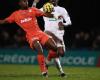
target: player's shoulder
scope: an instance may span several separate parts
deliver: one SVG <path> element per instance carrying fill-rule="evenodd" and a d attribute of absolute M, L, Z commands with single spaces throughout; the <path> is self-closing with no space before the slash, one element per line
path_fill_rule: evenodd
<path fill-rule="evenodd" d="M 64 7 L 60 6 L 55 6 L 60 9 L 64 9 Z"/>
<path fill-rule="evenodd" d="M 31 10 L 40 10 L 38 8 L 34 7 L 31 7 L 27 9 Z"/>
<path fill-rule="evenodd" d="M 18 12 L 19 14 L 19 10 L 15 10 L 17 11 L 12 12 L 12 15 L 17 15 Z"/>
<path fill-rule="evenodd" d="M 58 6 L 54 7 L 60 10 L 66 10 L 64 7 L 60 6 Z"/>

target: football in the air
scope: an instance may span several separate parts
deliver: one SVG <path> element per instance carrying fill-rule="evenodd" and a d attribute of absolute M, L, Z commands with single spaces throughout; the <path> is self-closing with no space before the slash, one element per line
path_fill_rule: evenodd
<path fill-rule="evenodd" d="M 43 11 L 46 12 L 52 12 L 54 8 L 53 4 L 48 2 L 44 4 L 43 7 Z"/>

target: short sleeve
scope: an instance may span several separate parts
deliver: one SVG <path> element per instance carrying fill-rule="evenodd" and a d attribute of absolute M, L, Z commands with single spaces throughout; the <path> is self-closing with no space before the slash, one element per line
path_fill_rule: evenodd
<path fill-rule="evenodd" d="M 63 17 L 66 23 L 64 23 L 65 26 L 73 24 L 71 22 L 71 21 L 70 17 L 66 9 L 64 7 L 62 13 L 63 11 L 62 15 L 63 13 Z"/>
<path fill-rule="evenodd" d="M 10 16 L 5 19 L 10 23 L 16 22 L 15 21 L 15 12 L 13 12 Z"/>
<path fill-rule="evenodd" d="M 33 10 L 34 14 L 38 17 L 39 16 L 44 16 L 46 14 L 44 12 L 36 8 L 33 8 Z"/>

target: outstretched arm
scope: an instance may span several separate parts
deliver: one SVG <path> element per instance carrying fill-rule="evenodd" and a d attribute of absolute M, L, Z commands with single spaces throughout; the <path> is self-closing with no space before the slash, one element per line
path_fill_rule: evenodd
<path fill-rule="evenodd" d="M 13 12 L 10 16 L 2 20 L 0 20 L 0 24 L 12 23 L 15 22 L 15 17 L 16 13 Z"/>
<path fill-rule="evenodd" d="M 32 7 L 36 7 L 37 3 L 41 0 L 34 0 L 32 4 Z"/>
<path fill-rule="evenodd" d="M 69 16 L 67 11 L 64 7 L 63 12 L 63 17 L 65 21 L 64 26 L 67 26 L 72 24 L 71 21 L 70 16 Z"/>
<path fill-rule="evenodd" d="M 0 20 L 0 24 L 4 24 L 9 23 L 5 18 L 4 20 Z"/>

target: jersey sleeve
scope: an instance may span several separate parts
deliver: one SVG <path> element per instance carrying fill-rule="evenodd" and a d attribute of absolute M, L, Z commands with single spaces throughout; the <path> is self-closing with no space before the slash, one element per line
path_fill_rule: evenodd
<path fill-rule="evenodd" d="M 42 16 L 46 15 L 45 14 L 44 12 L 36 8 L 33 9 L 33 10 L 35 14 L 37 17 Z"/>
<path fill-rule="evenodd" d="M 72 24 L 71 21 L 70 17 L 66 9 L 64 7 L 62 13 L 63 11 L 63 15 L 62 15 L 65 21 L 64 25 L 67 26 L 67 25 L 71 25 Z"/>
<path fill-rule="evenodd" d="M 6 18 L 6 22 L 7 20 L 10 24 L 11 23 L 15 22 L 15 12 L 13 12 L 10 16 Z"/>

